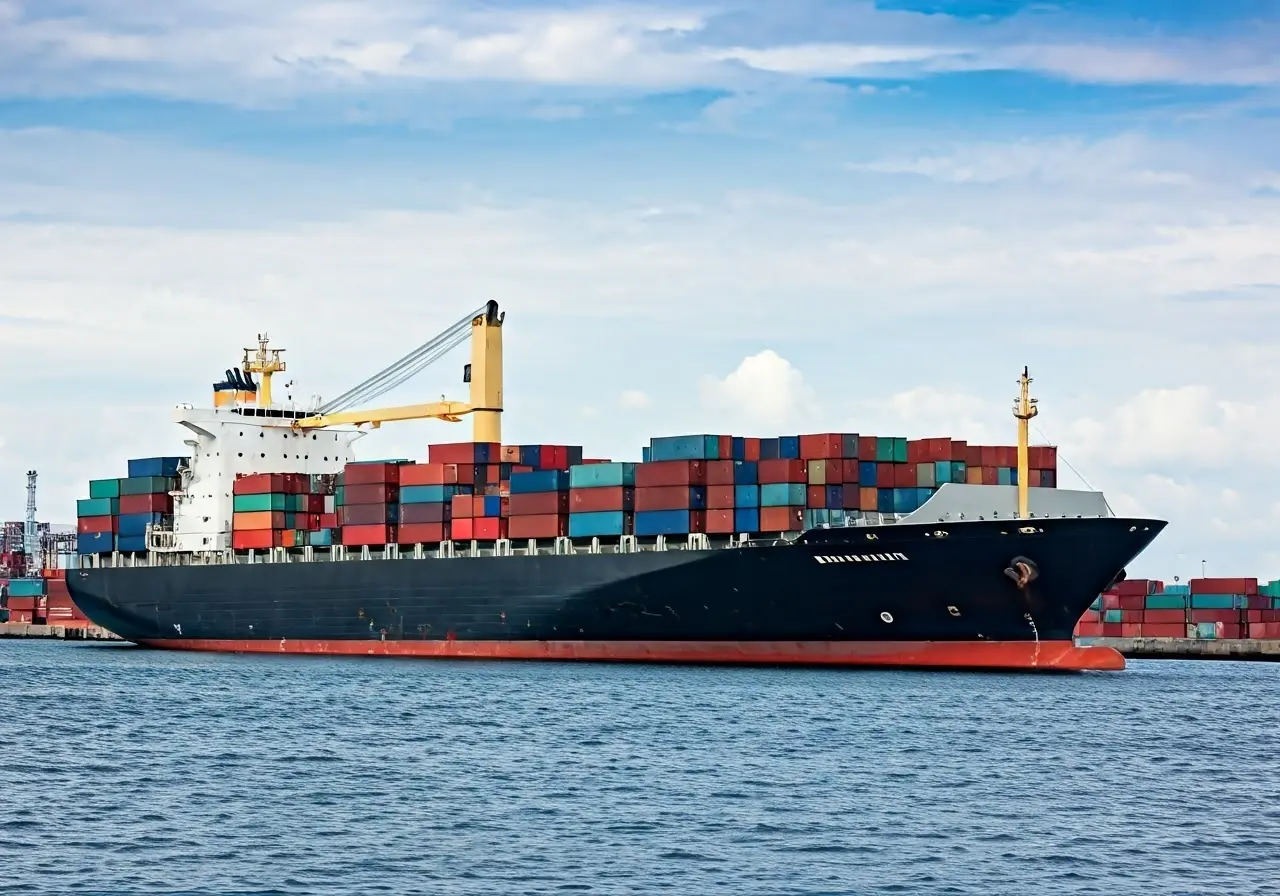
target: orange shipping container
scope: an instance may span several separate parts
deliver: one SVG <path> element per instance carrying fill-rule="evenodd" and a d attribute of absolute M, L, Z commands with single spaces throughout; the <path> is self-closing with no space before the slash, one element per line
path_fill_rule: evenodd
<path fill-rule="evenodd" d="M 400 486 L 441 485 L 446 484 L 446 465 L 438 463 L 428 463 L 403 466 L 400 471 Z M 453 470 L 456 483 L 456 465 Z"/>
<path fill-rule="evenodd" d="M 798 531 L 802 529 L 803 519 L 803 509 L 796 507 L 761 507 L 760 512 L 760 532 L 767 533 L 789 531 Z"/>
<path fill-rule="evenodd" d="M 260 512 L 248 512 L 234 513 L 232 523 L 233 531 L 241 531 L 278 529 L 283 529 L 286 523 L 286 516 L 284 512 L 278 511 L 264 511 Z"/>

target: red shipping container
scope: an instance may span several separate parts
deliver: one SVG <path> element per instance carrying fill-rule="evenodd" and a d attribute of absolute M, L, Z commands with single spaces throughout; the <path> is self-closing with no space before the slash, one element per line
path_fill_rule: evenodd
<path fill-rule="evenodd" d="M 903 464 L 893 464 L 893 487 L 898 488 L 913 488 L 918 486 L 918 465 L 914 463 L 907 463 Z"/>
<path fill-rule="evenodd" d="M 1047 470 L 1057 470 L 1057 462 L 1056 447 L 1050 446 L 1031 446 L 1028 451 L 1029 457 L 1029 466 L 1034 469 Z"/>
<path fill-rule="evenodd" d="M 889 462 L 878 462 L 876 465 L 876 488 L 893 488 L 896 476 L 895 469 L 897 465 Z"/>
<path fill-rule="evenodd" d="M 699 460 L 676 460 L 638 464 L 635 468 L 635 485 L 637 489 L 643 488 L 704 485 L 707 481 L 706 462 Z"/>
<path fill-rule="evenodd" d="M 97 516 L 95 517 L 80 517 L 77 521 L 77 530 L 79 534 L 115 533 L 117 531 L 118 517 L 112 516 Z"/>
<path fill-rule="evenodd" d="M 335 512 L 322 514 L 320 516 L 319 528 L 324 529 L 331 529 L 340 527 L 339 513 Z"/>
<path fill-rule="evenodd" d="M 1118 596 L 1118 608 L 1124 611 L 1142 611 L 1145 607 L 1145 595 L 1127 595 L 1122 592 Z"/>
<path fill-rule="evenodd" d="M 450 504 L 452 517 L 455 522 L 460 520 L 469 518 L 473 516 L 473 496 L 469 495 L 457 495 L 452 497 Z"/>
<path fill-rule="evenodd" d="M 461 442 L 453 443 L 432 444 L 428 446 L 428 460 L 432 463 L 455 464 L 474 464 L 478 459 L 483 460 L 499 459 L 501 455 L 501 445 L 497 443 L 488 443 L 487 451 L 481 446 L 478 450 L 477 445 L 482 446 L 486 443 Z"/>
<path fill-rule="evenodd" d="M 10 596 L 8 600 L 8 608 L 12 611 L 34 611 L 37 603 L 37 598 L 33 596 L 29 597 L 18 597 Z"/>
<path fill-rule="evenodd" d="M 1241 611 L 1232 609 L 1193 609 L 1188 611 L 1188 621 L 1195 623 L 1239 623 Z"/>
<path fill-rule="evenodd" d="M 634 493 L 634 507 L 636 511 L 667 510 L 677 510 L 692 509 L 691 487 L 687 486 L 667 486 L 663 487 L 635 488 Z"/>
<path fill-rule="evenodd" d="M 735 511 L 731 509 L 709 509 L 705 515 L 705 531 L 710 534 L 735 534 Z"/>
<path fill-rule="evenodd" d="M 379 546 L 397 543 L 397 527 L 393 525 L 381 524 L 383 525 L 343 525 L 342 530 L 342 541 L 345 546 Z"/>
<path fill-rule="evenodd" d="M 352 463 L 346 465 L 344 469 L 344 482 L 348 499 L 353 486 L 368 485 L 398 485 L 401 465 L 392 463 Z"/>
<path fill-rule="evenodd" d="M 501 466 L 498 464 L 490 464 L 477 467 L 477 483 L 482 482 L 487 485 L 496 485 L 501 482 Z"/>
<path fill-rule="evenodd" d="M 843 436 L 839 434 L 810 434 L 800 436 L 800 458 L 806 460 L 827 459 L 841 459 L 843 452 Z"/>
<path fill-rule="evenodd" d="M 758 438 L 746 438 L 744 441 L 744 460 L 749 461 L 760 461 L 760 443 L 762 441 Z"/>
<path fill-rule="evenodd" d="M 859 499 L 859 505 L 858 509 L 864 512 L 876 512 L 878 509 L 878 489 L 874 487 L 863 487 L 858 489 Z"/>
<path fill-rule="evenodd" d="M 1102 595 L 1102 606 L 1104 610 L 1109 610 L 1120 609 L 1119 600 L 1119 595 L 1112 592 L 1107 592 Z"/>
<path fill-rule="evenodd" d="M 859 441 L 859 446 L 858 459 L 861 461 L 875 461 L 877 453 L 878 443 L 878 437 L 862 435 Z"/>
<path fill-rule="evenodd" d="M 1185 615 L 1186 611 L 1179 609 L 1145 609 L 1143 623 L 1161 625 L 1176 624 L 1185 628 L 1186 619 Z"/>
<path fill-rule="evenodd" d="M 323 514 L 325 511 L 325 495 L 321 494 L 310 494 L 306 496 L 306 512 L 312 514 Z"/>
<path fill-rule="evenodd" d="M 969 455 L 967 442 L 959 440 L 951 440 L 951 455 L 950 459 L 954 462 L 966 462 Z"/>
<path fill-rule="evenodd" d="M 807 483 L 807 465 L 805 461 L 798 459 L 769 459 L 759 461 L 757 469 L 759 483 L 764 484 L 795 483 Z"/>
<path fill-rule="evenodd" d="M 964 452 L 963 460 L 968 468 L 979 467 L 983 466 L 983 446 L 975 445 L 967 445 Z"/>
<path fill-rule="evenodd" d="M 346 485 L 344 493 L 344 506 L 397 503 L 398 495 L 398 486 L 385 483 Z"/>
<path fill-rule="evenodd" d="M 1120 637 L 1129 638 L 1141 637 L 1142 625 L 1138 622 L 1123 622 L 1121 625 L 1121 633 Z"/>
<path fill-rule="evenodd" d="M 716 461 L 706 461 L 705 466 L 705 484 L 709 486 L 716 485 L 733 485 L 735 481 L 735 473 L 737 462 L 730 460 L 718 460 Z M 639 478 L 639 468 L 637 468 L 637 485 L 640 485 Z"/>
<path fill-rule="evenodd" d="M 236 550 L 265 550 L 281 546 L 281 531 L 277 529 L 265 528 L 261 529 L 232 531 L 232 547 Z"/>
<path fill-rule="evenodd" d="M 925 440 L 907 440 L 907 463 L 919 463 L 927 458 L 926 444 Z"/>
<path fill-rule="evenodd" d="M 286 493 L 284 474 L 252 474 L 237 477 L 233 483 L 233 495 L 261 494 L 272 493 Z"/>
<path fill-rule="evenodd" d="M 1122 623 L 1107 623 L 1105 622 L 1101 625 L 1103 630 L 1102 637 L 1122 637 Z"/>
<path fill-rule="evenodd" d="M 393 521 L 398 519 L 398 506 L 394 504 L 359 504 L 357 505 L 344 505 L 340 511 L 340 519 L 342 528 L 367 526 L 390 525 Z M 273 525 L 273 528 L 283 528 L 283 519 L 279 525 Z"/>
<path fill-rule="evenodd" d="M 796 507 L 775 507 L 760 507 L 760 532 L 765 533 L 792 531 L 800 531 L 803 527 L 803 509 Z"/>
<path fill-rule="evenodd" d="M 806 506 L 811 509 L 821 509 L 826 507 L 826 485 L 813 485 L 806 488 Z"/>
<path fill-rule="evenodd" d="M 549 539 L 568 535 L 568 519 L 567 515 L 556 514 L 554 515 L 538 515 L 512 516 L 508 522 L 510 539 Z"/>
<path fill-rule="evenodd" d="M 984 466 L 980 467 L 982 479 L 981 484 L 990 485 L 995 485 L 999 484 L 999 478 L 997 468 L 993 467 Z"/>
<path fill-rule="evenodd" d="M 15 624 L 31 624 L 33 621 L 33 615 L 32 611 L 18 611 L 10 610 L 9 622 Z"/>
<path fill-rule="evenodd" d="M 440 485 L 447 484 L 445 480 L 445 473 L 446 465 L 437 463 L 405 465 L 401 468 L 399 482 L 400 486 L 428 485 Z"/>
<path fill-rule="evenodd" d="M 633 511 L 635 507 L 635 490 L 630 487 L 593 487 L 570 489 L 568 508 L 573 513 L 616 511 Z M 687 487 L 681 490 L 687 493 Z"/>
<path fill-rule="evenodd" d="M 119 500 L 119 514 L 173 513 L 173 497 L 167 493 L 152 493 L 154 494 L 122 495 Z"/>
<path fill-rule="evenodd" d="M 735 485 L 715 485 L 707 487 L 707 508 L 716 510 L 731 509 L 735 508 Z"/>
<path fill-rule="evenodd" d="M 483 470 L 475 464 L 463 464 L 448 465 L 453 468 L 446 475 L 452 474 L 454 478 L 449 484 L 474 485 L 478 482 L 483 482 Z"/>
<path fill-rule="evenodd" d="M 416 503 L 414 504 L 400 505 L 399 516 L 399 523 L 402 528 L 412 525 L 446 523 L 452 519 L 452 509 L 450 504 L 444 503 Z"/>
<path fill-rule="evenodd" d="M 1099 637 L 1103 636 L 1104 627 L 1102 623 L 1098 622 L 1083 622 L 1077 623 L 1076 632 L 1079 637 Z"/>
<path fill-rule="evenodd" d="M 1235 623 L 1225 623 L 1220 626 L 1216 634 L 1219 639 L 1229 639 L 1234 640 L 1244 637 L 1246 627 L 1237 622 Z"/>
<path fill-rule="evenodd" d="M 475 521 L 472 517 L 459 517 L 456 513 L 451 524 L 451 539 L 457 541 L 470 541 L 477 538 L 474 527 Z"/>
<path fill-rule="evenodd" d="M 1083 612 L 1080 620 L 1094 622 L 1101 621 L 1101 616 L 1099 611 L 1090 609 Z"/>
<path fill-rule="evenodd" d="M 1186 632 L 1186 627 L 1184 623 L 1152 623 L 1145 620 L 1141 628 L 1141 637 L 1168 638 L 1185 638 Z"/>
<path fill-rule="evenodd" d="M 503 463 L 509 463 L 518 464 L 520 461 L 520 446 L 502 446 L 499 453 L 499 461 Z"/>
<path fill-rule="evenodd" d="M 428 544 L 434 544 L 448 539 L 448 526 L 443 522 L 424 522 L 420 523 L 402 524 L 398 527 L 397 537 L 399 545 Z M 440 508 L 444 505 L 432 505 Z"/>
<path fill-rule="evenodd" d="M 1155 593 L 1150 580 L 1145 579 L 1133 579 L 1126 580 L 1118 584 L 1115 589 L 1118 594 L 1122 596 L 1144 596 L 1150 593 Z"/>
<path fill-rule="evenodd" d="M 473 520 L 474 530 L 473 537 L 480 541 L 493 541 L 507 538 L 509 523 L 507 518 L 499 517 L 478 517 Z"/>
<path fill-rule="evenodd" d="M 1143 620 L 1143 610 L 1125 610 L 1121 609 L 1121 623 L 1141 623 Z"/>
<path fill-rule="evenodd" d="M 733 437 L 730 435 L 720 435 L 718 442 L 718 457 L 721 459 L 732 459 L 733 455 Z"/>
<path fill-rule="evenodd" d="M 538 493 L 514 494 L 510 496 L 509 512 L 512 517 L 521 516 L 544 516 L 553 515 L 562 516 L 570 512 L 570 492 L 544 492 Z"/>
<path fill-rule="evenodd" d="M 859 485 L 860 468 L 859 466 L 860 462 L 856 459 L 846 459 L 841 461 L 841 469 L 840 480 L 842 484 Z"/>

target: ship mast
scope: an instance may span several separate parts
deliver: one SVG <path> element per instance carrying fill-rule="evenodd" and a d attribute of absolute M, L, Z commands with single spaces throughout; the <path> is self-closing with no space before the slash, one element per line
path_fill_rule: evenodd
<path fill-rule="evenodd" d="M 245 373 L 256 373 L 261 375 L 262 379 L 258 392 L 258 406 L 264 408 L 270 407 L 272 403 L 271 377 L 274 373 L 286 371 L 286 365 L 281 356 L 282 349 L 269 349 L 269 336 L 264 333 L 258 335 L 258 349 L 246 348 L 242 367 Z"/>
<path fill-rule="evenodd" d="M 1014 416 L 1018 420 L 1017 465 L 1018 512 L 1019 518 L 1028 518 L 1029 512 L 1029 421 L 1038 414 L 1037 400 L 1030 397 L 1030 385 L 1032 380 L 1029 376 L 1028 368 L 1024 366 L 1024 370 L 1020 378 L 1020 395 L 1014 406 Z"/>

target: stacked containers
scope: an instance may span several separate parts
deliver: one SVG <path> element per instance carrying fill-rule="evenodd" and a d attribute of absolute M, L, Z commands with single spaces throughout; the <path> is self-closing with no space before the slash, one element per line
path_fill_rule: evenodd
<path fill-rule="evenodd" d="M 642 534 L 638 530 L 636 464 L 631 462 L 607 463 L 571 465 L 568 472 L 569 498 L 569 514 L 567 522 L 567 534 L 573 538 L 607 537 L 612 538 L 633 534 Z"/>
<path fill-rule="evenodd" d="M 436 462 L 401 465 L 399 472 L 398 542 L 402 545 L 437 543 L 451 539 L 452 503 L 454 498 L 461 495 L 470 498 L 474 489 L 475 472 L 469 473 L 470 483 L 459 483 L 459 465 Z"/>
<path fill-rule="evenodd" d="M 254 474 L 238 476 L 233 485 L 232 546 L 236 550 L 265 550 L 278 547 L 301 547 L 312 543 L 311 533 L 322 533 L 315 538 L 320 543 L 332 543 L 334 515 L 332 502 L 322 493 L 313 493 L 313 477 L 306 474 Z M 316 479 L 315 484 L 319 486 L 324 480 Z"/>
<path fill-rule="evenodd" d="M 1077 625 L 1075 633 L 1081 637 L 1172 638 L 1207 639 L 1280 639 L 1280 608 L 1273 597 L 1262 593 L 1256 579 L 1244 578 L 1191 579 L 1188 584 L 1167 585 L 1157 580 L 1127 580 L 1100 596 L 1098 609 L 1087 612 Z"/>
<path fill-rule="evenodd" d="M 45 569 L 42 573 L 45 583 L 46 595 L 46 606 L 45 619 L 49 625 L 84 625 L 88 620 L 74 604 L 66 584 L 64 569 Z"/>
<path fill-rule="evenodd" d="M 965 451 L 966 480 L 969 484 L 990 485 L 1017 485 L 1017 448 L 1008 446 L 984 446 L 968 445 Z M 1057 487 L 1057 459 L 1056 448 L 1051 446 L 1030 446 L 1028 451 L 1029 487 Z"/>
<path fill-rule="evenodd" d="M 511 473 L 508 531 L 510 539 L 551 539 L 568 535 L 570 510 L 570 474 L 569 470 L 548 469 Z"/>
<path fill-rule="evenodd" d="M 374 461 L 346 464 L 343 471 L 343 496 L 339 514 L 342 543 L 347 546 L 382 546 L 398 543 L 398 526 L 400 505 L 400 482 L 401 462 Z"/>
<path fill-rule="evenodd" d="M 82 555 L 111 553 L 114 549 L 126 553 L 143 553 L 147 551 L 146 532 L 148 526 L 162 523 L 173 511 L 173 500 L 170 493 L 178 487 L 177 472 L 185 457 L 152 457 L 130 459 L 127 463 L 128 476 L 124 478 L 91 480 L 89 484 L 90 497 L 77 501 L 77 552 Z"/>
<path fill-rule="evenodd" d="M 740 460 L 706 460 L 706 532 L 710 534 L 753 534 L 760 531 L 760 508 L 758 474 L 758 461 Z"/>
<path fill-rule="evenodd" d="M 41 623 L 45 622 L 46 604 L 46 581 L 42 578 L 15 578 L 9 580 L 7 607 L 9 611 L 9 623 Z"/>

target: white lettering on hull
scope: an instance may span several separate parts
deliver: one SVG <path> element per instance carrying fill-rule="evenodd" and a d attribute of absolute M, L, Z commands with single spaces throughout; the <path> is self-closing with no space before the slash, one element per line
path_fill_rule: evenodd
<path fill-rule="evenodd" d="M 818 562 L 823 564 L 830 563 L 890 562 L 895 561 L 906 561 L 910 559 L 904 553 L 896 552 L 894 553 L 864 554 L 830 555 L 817 555 L 813 558 Z"/>

